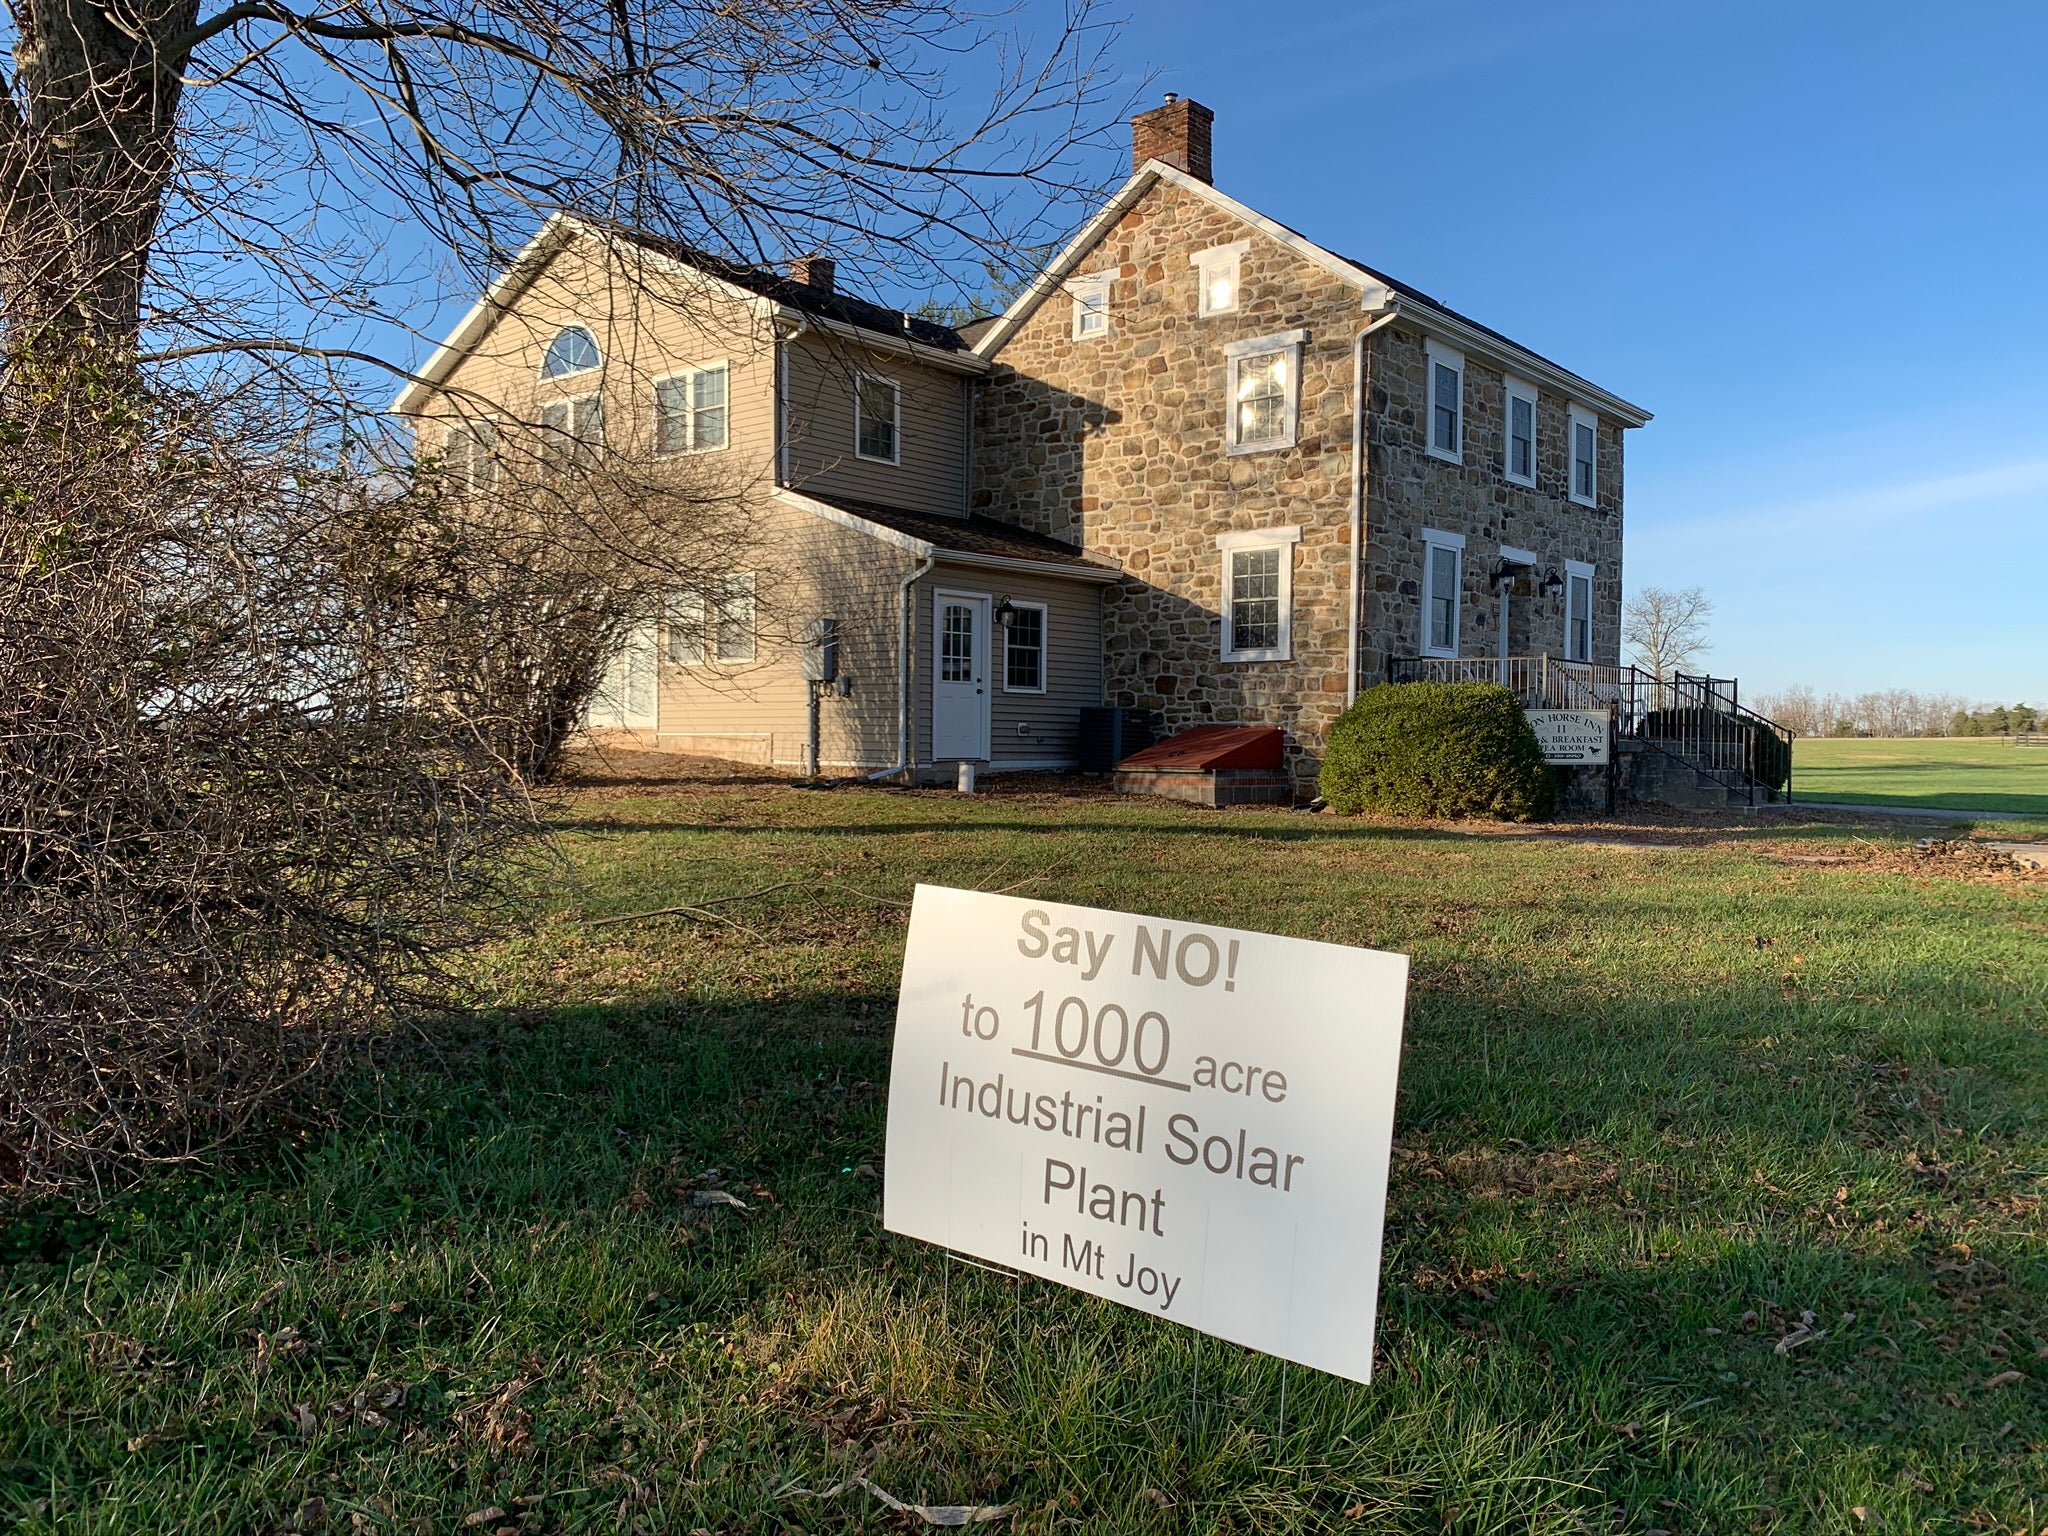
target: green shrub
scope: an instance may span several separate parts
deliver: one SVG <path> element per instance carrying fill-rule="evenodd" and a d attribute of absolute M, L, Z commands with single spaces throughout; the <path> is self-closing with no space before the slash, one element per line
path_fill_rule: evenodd
<path fill-rule="evenodd" d="M 1367 811 L 1419 817 L 1482 817 L 1525 821 L 1548 815 L 1555 801 L 1555 784 L 1535 736 L 1513 692 L 1494 683 L 1419 683 L 1379 685 L 1362 694 L 1332 727 L 1318 786 L 1331 807 L 1344 814 Z"/>

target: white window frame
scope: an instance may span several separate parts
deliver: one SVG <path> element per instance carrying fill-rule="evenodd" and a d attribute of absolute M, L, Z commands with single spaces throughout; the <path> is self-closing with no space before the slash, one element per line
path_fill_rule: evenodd
<path fill-rule="evenodd" d="M 1070 279 L 1065 286 L 1072 302 L 1072 339 L 1076 341 L 1100 340 L 1111 334 L 1111 286 L 1114 274 L 1110 272 L 1101 272 L 1087 276 Z M 1098 330 L 1084 330 L 1083 321 L 1087 314 L 1098 314 L 1102 324 Z M 1093 309 L 1088 308 L 1092 302 L 1100 306 Z"/>
<path fill-rule="evenodd" d="M 730 573 L 720 579 L 716 603 L 707 603 L 708 626 L 706 652 L 713 662 L 722 666 L 749 666 L 758 659 L 759 649 L 758 623 L 758 601 L 755 573 L 748 571 Z M 723 605 L 743 593 L 747 606 L 746 650 L 744 655 L 727 656 L 724 652 L 724 625 Z"/>
<path fill-rule="evenodd" d="M 900 466 L 902 450 L 901 401 L 900 381 L 878 374 L 863 372 L 856 374 L 854 390 L 854 453 L 860 461 Z M 891 443 L 892 453 L 887 457 L 867 453 L 861 448 L 864 420 L 862 384 L 879 384 L 888 387 L 892 397 Z"/>
<path fill-rule="evenodd" d="M 542 458 L 544 467 L 591 463 L 605 449 L 605 424 L 602 394 L 594 392 L 545 402 L 540 407 Z M 558 427 L 548 424 L 547 417 L 555 409 L 564 413 L 566 425 Z M 589 416 L 594 416 L 596 432 L 586 438 L 581 429 Z"/>
<path fill-rule="evenodd" d="M 1465 535 L 1424 527 L 1421 534 L 1424 554 L 1420 586 L 1421 614 L 1419 654 L 1423 656 L 1455 658 L 1460 655 L 1459 644 L 1462 632 L 1463 557 L 1466 543 Z M 1433 585 L 1435 577 L 1435 551 L 1440 548 L 1449 549 L 1457 554 L 1458 574 L 1454 590 L 1450 595 L 1452 606 L 1451 642 L 1448 648 L 1434 646 L 1431 641 L 1433 604 L 1436 596 Z"/>
<path fill-rule="evenodd" d="M 732 436 L 732 374 L 729 360 L 722 359 L 680 369 L 652 380 L 650 385 L 653 414 L 653 457 L 671 458 L 694 454 L 723 451 L 730 447 Z M 709 448 L 698 447 L 696 440 L 696 408 L 694 404 L 694 382 L 700 375 L 723 371 L 726 378 L 726 429 L 724 442 Z M 660 391 L 664 385 L 681 383 L 688 392 L 689 403 L 684 413 L 689 444 L 681 449 L 662 449 L 660 445 L 661 408 Z"/>
<path fill-rule="evenodd" d="M 1017 601 L 1012 599 L 1009 606 L 1018 611 L 1030 610 L 1039 613 L 1039 684 L 1035 687 L 1014 687 L 1009 680 L 1009 657 L 1011 642 L 1011 625 L 1003 624 L 1002 691 L 1007 694 L 1042 695 L 1048 691 L 1049 651 L 1049 606 L 1043 602 Z"/>
<path fill-rule="evenodd" d="M 581 322 L 571 322 L 558 328 L 544 349 L 537 376 L 543 384 L 553 385 L 600 371 L 603 366 L 603 350 L 592 327 Z M 570 331 L 582 331 L 590 340 L 598 360 L 588 366 L 551 374 L 547 370 L 548 358 L 561 338 Z"/>
<path fill-rule="evenodd" d="M 459 419 L 450 424 L 444 436 L 441 458 L 444 467 L 464 494 L 487 495 L 497 491 L 501 470 L 499 455 L 500 439 L 500 419 L 495 415 Z M 479 477 L 477 449 L 481 441 L 480 433 L 488 433 L 488 443 L 483 447 L 482 460 L 486 472 Z M 459 444 L 463 454 L 461 462 L 455 460 Z"/>
<path fill-rule="evenodd" d="M 1599 421 L 1594 413 L 1574 404 L 1568 410 L 1568 432 L 1566 450 L 1567 486 L 1569 498 L 1575 504 L 1590 507 L 1598 507 L 1598 493 Z M 1578 464 L 1578 430 L 1582 425 L 1592 429 L 1594 446 L 1593 467 L 1594 490 L 1591 495 L 1582 494 L 1579 489 Z"/>
<path fill-rule="evenodd" d="M 1590 563 L 1568 560 L 1564 562 L 1565 577 L 1564 610 L 1564 654 L 1568 661 L 1589 663 L 1593 660 L 1595 631 L 1593 617 L 1596 588 L 1595 584 L 1596 568 Z M 1577 656 L 1572 655 L 1573 615 L 1571 595 L 1574 578 L 1586 581 L 1585 654 Z"/>
<path fill-rule="evenodd" d="M 1464 398 L 1466 391 L 1466 361 L 1462 352 L 1431 339 L 1425 341 L 1426 387 L 1426 410 L 1424 426 L 1424 441 L 1428 455 L 1444 461 L 1463 465 L 1467 426 Z M 1438 370 L 1440 366 L 1452 369 L 1457 375 L 1457 399 L 1455 403 L 1456 443 L 1449 449 L 1438 447 L 1436 425 L 1438 406 Z"/>
<path fill-rule="evenodd" d="M 1221 661 L 1228 662 L 1291 661 L 1291 627 L 1293 551 L 1302 538 L 1300 525 L 1286 527 L 1232 532 L 1219 536 L 1216 543 L 1221 557 Z M 1240 551 L 1278 549 L 1278 628 L 1276 646 L 1246 649 L 1236 647 L 1232 630 L 1232 614 L 1234 590 L 1233 556 Z"/>
<path fill-rule="evenodd" d="M 1514 484 L 1534 489 L 1537 484 L 1540 402 L 1540 396 L 1537 387 L 1509 374 L 1504 381 L 1503 406 L 1502 470 L 1505 479 Z M 1518 400 L 1527 403 L 1530 409 L 1530 466 L 1527 476 L 1518 474 L 1513 467 L 1514 434 L 1513 429 L 1514 405 Z"/>
<path fill-rule="evenodd" d="M 1251 245 L 1247 239 L 1191 253 L 1188 258 L 1189 264 L 1198 271 L 1197 312 L 1198 317 L 1236 313 L 1241 307 L 1242 258 Z M 1230 303 L 1220 306 L 1212 304 L 1212 286 L 1215 276 L 1226 272 L 1230 276 Z"/>
<path fill-rule="evenodd" d="M 1229 343 L 1223 349 L 1227 361 L 1226 406 L 1226 453 L 1231 456 L 1293 449 L 1298 440 L 1302 353 L 1309 334 L 1304 328 Z M 1280 438 L 1243 444 L 1238 440 L 1239 420 L 1237 396 L 1241 362 L 1248 357 L 1263 356 L 1284 351 L 1286 358 L 1284 433 Z"/>
<path fill-rule="evenodd" d="M 703 591 L 694 589 L 675 594 L 670 600 L 664 618 L 662 656 L 668 665 L 680 667 L 700 667 L 706 665 L 708 656 L 706 623 L 707 609 Z"/>

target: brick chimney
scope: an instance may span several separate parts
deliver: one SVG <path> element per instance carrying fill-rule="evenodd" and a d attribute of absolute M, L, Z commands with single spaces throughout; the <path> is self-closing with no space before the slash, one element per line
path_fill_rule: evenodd
<path fill-rule="evenodd" d="M 791 280 L 822 293 L 833 293 L 836 276 L 836 261 L 819 253 L 793 259 L 788 266 Z"/>
<path fill-rule="evenodd" d="M 1198 103 L 1167 92 L 1165 104 L 1132 119 L 1132 163 L 1134 172 L 1150 159 L 1156 159 L 1208 183 L 1213 183 L 1211 151 L 1214 112 Z"/>

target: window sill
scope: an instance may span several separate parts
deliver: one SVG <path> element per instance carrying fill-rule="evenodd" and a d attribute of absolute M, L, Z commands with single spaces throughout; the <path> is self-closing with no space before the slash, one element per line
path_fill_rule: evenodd
<path fill-rule="evenodd" d="M 1460 659 L 1460 653 L 1454 649 L 1436 649 L 1424 646 L 1419 652 L 1422 657 L 1428 659 Z"/>
<path fill-rule="evenodd" d="M 1574 493 L 1567 497 L 1571 504 L 1592 509 L 1597 509 L 1599 504 L 1597 498 L 1587 498 Z"/>
<path fill-rule="evenodd" d="M 1455 453 L 1432 446 L 1426 448 L 1427 456 L 1441 461 L 1462 466 L 1464 462 L 1462 452 Z"/>
<path fill-rule="evenodd" d="M 1032 696 L 1045 696 L 1048 690 L 1044 685 L 1032 688 L 1014 687 L 1005 684 L 1000 691 L 1005 695 L 1025 697 Z"/>
<path fill-rule="evenodd" d="M 1504 472 L 1502 476 L 1504 483 L 1518 487 L 1533 490 L 1537 489 L 1537 482 L 1534 478 L 1524 479 Z"/>
<path fill-rule="evenodd" d="M 900 457 L 884 457 L 862 453 L 857 448 L 855 456 L 857 461 L 885 465 L 891 467 L 901 467 Z"/>
<path fill-rule="evenodd" d="M 1245 456 L 1263 453 L 1288 451 L 1298 446 L 1296 439 L 1288 439 L 1249 444 L 1231 443 L 1227 445 L 1227 456 Z"/>
<path fill-rule="evenodd" d="M 1291 661 L 1291 648 L 1275 648 L 1271 649 L 1240 651 L 1223 651 L 1219 659 L 1224 663 L 1243 663 L 1284 662 Z"/>

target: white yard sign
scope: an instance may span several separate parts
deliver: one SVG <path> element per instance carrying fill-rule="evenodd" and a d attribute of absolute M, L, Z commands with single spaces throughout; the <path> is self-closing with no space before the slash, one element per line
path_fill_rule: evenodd
<path fill-rule="evenodd" d="M 1600 765 L 1609 762 L 1609 716 L 1603 711 L 1551 710 L 1527 710 L 1526 716 L 1537 737 L 1547 763 L 1563 765 Z"/>
<path fill-rule="evenodd" d="M 1362 1382 L 1369 1379 L 1408 958 L 1389 953 L 953 889 L 919 886 L 911 919 L 891 1070 L 884 1208 L 886 1228 L 1109 1298 L 1249 1347 Z"/>

